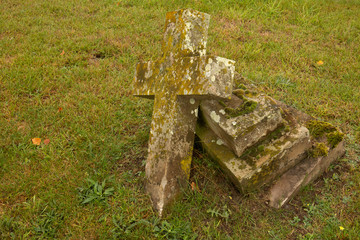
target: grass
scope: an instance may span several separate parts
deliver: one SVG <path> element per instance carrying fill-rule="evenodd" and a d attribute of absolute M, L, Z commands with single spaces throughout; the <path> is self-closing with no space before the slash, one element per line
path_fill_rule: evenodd
<path fill-rule="evenodd" d="M 360 2 L 356 0 L 312 1 L 307 0 L 291 1 L 270 0 L 264 1 L 236 0 L 189 1 L 125 0 L 83 1 L 3 0 L 0 18 L 0 239 L 45 239 L 54 238 L 77 239 L 156 239 L 160 238 L 191 239 L 359 239 L 360 233 L 360 49 Z M 218 168 L 198 147 L 195 151 L 190 182 L 195 182 L 198 190 L 184 189 L 183 198 L 174 205 L 171 214 L 163 219 L 158 219 L 144 190 L 144 168 L 152 109 L 152 101 L 132 97 L 130 93 L 135 64 L 140 60 L 155 59 L 160 55 L 160 46 L 166 12 L 181 8 L 191 8 L 211 14 L 208 47 L 208 53 L 236 60 L 236 70 L 270 95 L 322 120 L 330 122 L 346 133 L 346 156 L 333 164 L 328 172 L 304 189 L 285 208 L 278 210 L 268 208 L 261 200 L 262 190 L 242 197 Z M 32 144 L 31 138 L 42 138 L 40 146 Z M 100 191 L 93 190 L 111 177 Z M 94 198 L 86 204 L 81 204 L 89 195 Z M 44 144 L 44 139 L 50 139 L 50 144 Z"/>

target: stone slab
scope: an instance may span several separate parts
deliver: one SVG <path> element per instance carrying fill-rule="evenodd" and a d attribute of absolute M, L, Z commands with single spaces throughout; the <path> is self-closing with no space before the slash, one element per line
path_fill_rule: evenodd
<path fill-rule="evenodd" d="M 245 96 L 245 93 L 238 98 L 239 94 L 235 95 L 233 94 L 230 100 L 223 104 L 219 101 L 215 100 L 204 101 L 200 107 L 206 123 L 224 142 L 227 146 L 231 148 L 239 158 L 247 148 L 253 145 L 284 123 L 284 121 L 281 115 L 281 109 L 275 104 L 274 100 L 268 97 L 263 94 L 259 94 L 251 97 Z M 230 107 L 233 109 L 238 109 L 250 101 L 251 101 L 257 104 L 254 110 L 246 114 L 242 114 L 231 118 L 226 111 Z"/>
<path fill-rule="evenodd" d="M 302 187 L 308 184 L 313 181 L 321 175 L 329 166 L 333 162 L 337 159 L 343 156 L 345 152 L 344 145 L 344 141 L 342 141 L 334 148 L 329 151 L 327 156 L 318 157 L 318 158 L 309 157 L 292 168 L 282 175 L 274 184 L 269 191 L 268 197 L 269 205 L 276 208 L 280 208 L 281 207 L 292 199 Z"/>

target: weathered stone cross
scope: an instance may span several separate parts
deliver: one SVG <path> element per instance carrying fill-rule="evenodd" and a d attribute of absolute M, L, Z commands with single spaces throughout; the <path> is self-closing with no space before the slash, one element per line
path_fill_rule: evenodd
<path fill-rule="evenodd" d="M 134 82 L 134 95 L 145 97 L 155 97 L 148 150 L 148 156 L 146 164 L 146 190 L 150 193 L 154 206 L 158 210 L 160 215 L 169 203 L 171 203 L 180 192 L 180 187 L 185 185 L 189 178 L 198 108 L 201 99 L 218 98 L 230 98 L 232 91 L 232 82 L 235 68 L 234 61 L 214 56 L 206 56 L 207 31 L 210 18 L 208 14 L 186 9 L 167 13 L 166 17 L 165 30 L 162 46 L 163 55 L 157 62 L 142 62 L 137 64 Z"/>

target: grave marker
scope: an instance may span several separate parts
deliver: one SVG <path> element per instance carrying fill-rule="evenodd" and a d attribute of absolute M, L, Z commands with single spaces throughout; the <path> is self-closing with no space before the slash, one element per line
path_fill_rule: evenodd
<path fill-rule="evenodd" d="M 207 32 L 210 18 L 209 14 L 187 9 L 167 13 L 166 17 L 165 30 L 162 46 L 163 56 L 155 62 L 140 62 L 136 67 L 134 82 L 134 95 L 145 97 L 155 97 L 149 142 L 147 162 L 145 171 L 147 180 L 146 189 L 150 194 L 155 208 L 161 215 L 165 207 L 173 201 L 180 192 L 180 188 L 187 183 L 189 177 L 194 140 L 194 136 L 199 104 L 201 99 L 230 98 L 232 91 L 232 84 L 235 70 L 234 61 L 219 57 L 206 55 Z"/>

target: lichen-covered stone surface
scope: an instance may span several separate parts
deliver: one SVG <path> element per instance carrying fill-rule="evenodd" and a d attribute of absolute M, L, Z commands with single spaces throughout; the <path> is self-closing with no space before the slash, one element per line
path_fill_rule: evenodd
<path fill-rule="evenodd" d="M 239 158 L 246 149 L 256 143 L 270 132 L 274 131 L 278 127 L 284 123 L 281 113 L 280 107 L 275 104 L 271 99 L 263 94 L 247 97 L 245 92 L 241 95 L 238 93 L 233 95 L 230 101 L 227 101 L 226 106 L 223 105 L 216 100 L 204 101 L 201 107 L 205 121 L 218 136 L 220 136 L 227 146 L 231 148 Z M 242 109 L 245 114 L 239 114 L 236 116 L 229 116 L 229 109 Z M 250 101 L 256 103 L 256 107 L 248 111 L 242 106 Z"/>
<path fill-rule="evenodd" d="M 198 107 L 201 99 L 228 99 L 231 95 L 235 68 L 234 61 L 215 56 L 206 56 L 206 50 L 207 32 L 210 15 L 193 10 L 186 9 L 167 13 L 166 17 L 164 38 L 162 44 L 163 54 L 160 59 L 154 62 L 140 62 L 136 67 L 133 94 L 142 97 L 155 97 L 146 165 L 146 189 L 150 194 L 155 208 L 161 215 L 166 206 L 174 200 L 180 192 L 181 186 L 186 184 L 189 177 L 194 139 L 195 127 L 198 114 Z"/>
<path fill-rule="evenodd" d="M 209 155 L 216 160 L 238 189 L 242 192 L 252 191 L 266 184 L 271 186 L 277 181 L 266 196 L 271 206 L 280 207 L 291 199 L 301 187 L 318 177 L 328 167 L 330 163 L 344 154 L 343 140 L 344 134 L 331 124 L 319 121 L 293 108 L 271 98 L 261 93 L 252 85 L 241 84 L 233 92 L 231 99 L 222 101 L 216 100 L 202 101 L 200 108 L 200 120 L 197 125 L 196 132 Z M 235 82 L 241 82 L 239 74 L 235 74 Z"/>

